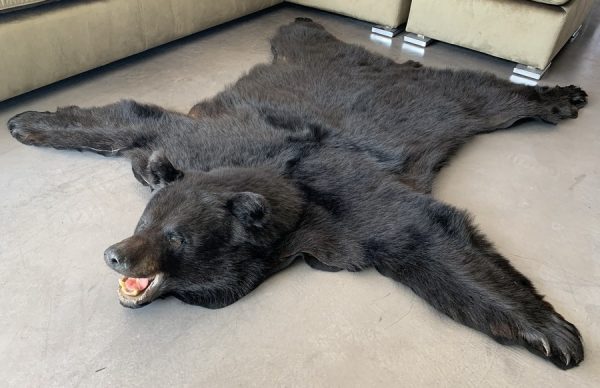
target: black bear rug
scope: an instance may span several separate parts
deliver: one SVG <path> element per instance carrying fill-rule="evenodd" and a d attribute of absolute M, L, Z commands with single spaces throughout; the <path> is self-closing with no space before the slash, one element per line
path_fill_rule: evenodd
<path fill-rule="evenodd" d="M 484 73 L 426 68 L 415 62 L 398 63 L 357 46 L 341 42 L 312 20 L 299 19 L 280 28 L 272 40 L 273 63 L 256 66 L 229 88 L 183 114 L 129 100 L 94 108 L 66 107 L 53 112 L 23 112 L 7 123 L 12 136 L 24 144 L 93 152 L 130 158 L 135 179 L 155 191 L 132 236 L 106 249 L 105 262 L 120 275 L 119 300 L 125 307 L 140 307 L 159 297 L 173 296 L 185 302 L 210 308 L 222 308 L 241 298 L 273 274 L 300 258 L 319 271 L 359 271 L 371 268 L 403 284 L 444 314 L 505 344 L 519 344 L 564 369 L 578 365 L 584 358 L 582 340 L 576 327 L 564 319 L 475 227 L 466 213 L 431 197 L 432 180 L 455 151 L 477 134 L 506 129 L 524 120 L 535 119 L 554 124 L 575 116 L 586 103 L 586 93 L 577 87 L 532 87 L 516 85 Z"/>

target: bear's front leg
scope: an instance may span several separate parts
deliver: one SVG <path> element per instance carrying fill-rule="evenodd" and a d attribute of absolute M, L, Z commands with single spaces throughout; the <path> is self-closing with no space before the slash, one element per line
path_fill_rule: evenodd
<path fill-rule="evenodd" d="M 87 150 L 108 156 L 118 155 L 125 150 L 145 146 L 153 140 L 157 131 L 156 122 L 162 117 L 173 113 L 165 111 L 158 107 L 139 104 L 133 101 L 123 101 L 103 107 L 83 108 L 75 106 L 60 108 L 55 112 L 40 112 L 30 111 L 19 114 L 10 119 L 7 124 L 9 131 L 14 138 L 23 143 L 29 145 L 53 147 L 59 149 Z"/>

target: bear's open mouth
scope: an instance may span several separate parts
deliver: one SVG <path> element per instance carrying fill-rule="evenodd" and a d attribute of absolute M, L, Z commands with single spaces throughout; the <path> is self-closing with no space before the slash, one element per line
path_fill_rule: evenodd
<path fill-rule="evenodd" d="M 160 273 L 149 277 L 141 278 L 120 277 L 119 281 L 119 288 L 118 293 L 120 302 L 124 307 L 134 308 L 141 307 L 149 303 L 157 297 L 158 297 L 161 286 L 164 281 L 164 274 Z"/>

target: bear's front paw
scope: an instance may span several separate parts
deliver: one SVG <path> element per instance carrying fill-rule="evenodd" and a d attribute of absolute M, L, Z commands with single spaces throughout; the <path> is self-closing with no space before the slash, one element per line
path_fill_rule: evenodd
<path fill-rule="evenodd" d="M 152 191 L 160 189 L 177 180 L 183 178 L 184 174 L 183 172 L 175 168 L 168 158 L 167 158 L 162 150 L 154 151 L 146 160 L 144 157 L 132 160 L 132 167 L 134 175 L 141 183 L 150 187 Z"/>
<path fill-rule="evenodd" d="M 45 143 L 47 139 L 46 128 L 43 118 L 50 113 L 44 112 L 27 111 L 10 118 L 7 125 L 11 135 L 21 143 L 29 145 L 41 145 Z"/>
<path fill-rule="evenodd" d="M 577 366 L 584 358 L 584 351 L 581 337 L 579 332 L 575 326 L 565 320 L 559 314 L 553 313 L 542 324 L 522 331 L 521 335 L 529 349 L 549 360 L 562 369 L 568 369 Z"/>

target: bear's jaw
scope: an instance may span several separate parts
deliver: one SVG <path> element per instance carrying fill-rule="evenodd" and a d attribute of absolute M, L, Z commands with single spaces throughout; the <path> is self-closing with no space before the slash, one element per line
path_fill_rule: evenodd
<path fill-rule="evenodd" d="M 155 299 L 160 296 L 162 286 L 165 280 L 165 275 L 162 273 L 157 273 L 156 275 L 145 278 L 130 278 L 122 276 L 119 280 L 119 285 L 118 294 L 120 303 L 125 307 L 132 308 L 139 308 L 151 302 Z"/>

